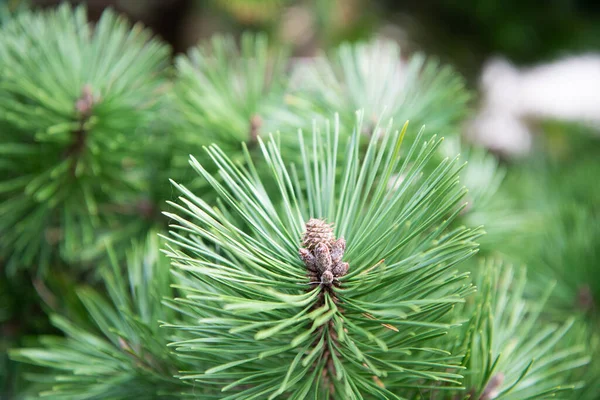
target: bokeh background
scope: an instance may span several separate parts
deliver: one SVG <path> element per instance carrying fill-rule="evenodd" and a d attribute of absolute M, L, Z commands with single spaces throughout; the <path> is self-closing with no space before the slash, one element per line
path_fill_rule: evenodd
<path fill-rule="evenodd" d="M 305 57 L 316 53 L 319 48 L 326 48 L 347 40 L 358 40 L 380 35 L 399 40 L 407 51 L 422 50 L 438 56 L 455 67 L 473 82 L 477 79 L 485 61 L 494 55 L 503 55 L 519 65 L 550 61 L 563 56 L 600 50 L 600 3 L 593 0 L 551 0 L 543 2 L 532 0 L 512 0 L 501 2 L 486 0 L 429 0 L 425 1 L 363 0 L 114 0 L 86 0 L 91 18 L 98 17 L 106 7 L 111 7 L 127 15 L 133 20 L 142 22 L 171 44 L 177 52 L 183 52 L 199 40 L 217 32 L 239 33 L 246 30 L 268 31 L 273 39 L 293 44 L 297 55 Z M 60 2 L 55 0 L 4 0 L 14 7 L 23 4 L 38 7 L 52 7 Z"/>
<path fill-rule="evenodd" d="M 291 45 L 295 57 L 311 57 L 345 42 L 384 38 L 398 41 L 406 58 L 416 52 L 422 52 L 452 67 L 463 75 L 473 92 L 473 123 L 465 126 L 465 135 L 503 156 L 529 153 L 533 145 L 532 135 L 539 132 L 539 121 L 593 122 L 585 126 L 600 125 L 600 96 L 594 93 L 600 87 L 600 40 L 600 2 L 590 0 L 510 1 L 465 0 L 394 1 L 390 0 L 91 0 L 86 2 L 90 19 L 97 19 L 105 8 L 110 7 L 147 26 L 171 45 L 176 56 L 216 33 L 230 33 L 238 36 L 245 31 L 267 32 L 272 43 Z M 59 0 L 3 0 L 13 9 L 20 7 L 50 8 L 60 4 Z M 567 59 L 549 72 L 534 70 L 531 78 L 523 82 L 515 78 L 517 74 L 541 64 L 555 63 Z M 523 87 L 520 93 L 515 93 L 511 86 Z M 588 62 L 579 62 L 581 57 L 588 57 Z M 510 118 L 504 110 L 510 108 Z"/>

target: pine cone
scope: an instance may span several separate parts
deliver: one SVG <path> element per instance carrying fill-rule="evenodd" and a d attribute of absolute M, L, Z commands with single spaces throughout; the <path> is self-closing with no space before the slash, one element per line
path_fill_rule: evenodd
<path fill-rule="evenodd" d="M 324 220 L 311 218 L 306 224 L 306 231 L 303 236 L 302 242 L 302 246 L 312 251 L 316 248 L 318 244 L 323 243 L 330 246 L 335 239 L 333 232 L 332 224 L 327 224 Z"/>
<path fill-rule="evenodd" d="M 332 224 L 327 224 L 324 220 L 311 218 L 306 224 L 306 231 L 303 236 L 302 241 L 303 248 L 299 248 L 299 255 L 308 270 L 311 282 L 319 282 L 325 286 L 331 286 L 334 280 L 343 276 L 347 273 L 349 267 L 348 263 L 342 261 L 346 247 L 346 243 L 344 238 L 336 239 L 333 233 Z"/>

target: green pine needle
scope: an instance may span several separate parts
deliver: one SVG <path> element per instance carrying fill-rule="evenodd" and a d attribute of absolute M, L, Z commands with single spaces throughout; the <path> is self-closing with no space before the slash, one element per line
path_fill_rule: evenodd
<path fill-rule="evenodd" d="M 185 146 L 182 154 L 188 155 L 192 149 L 215 142 L 228 149 L 234 150 L 239 149 L 241 142 L 255 144 L 258 136 L 264 132 L 264 119 L 270 117 L 270 108 L 281 107 L 283 98 L 285 71 L 288 62 L 286 48 L 270 48 L 266 35 L 242 34 L 239 49 L 233 37 L 228 36 L 214 36 L 209 42 L 192 48 L 187 55 L 178 57 L 176 61 L 177 75 L 173 95 L 173 100 L 180 115 L 181 122 L 177 133 Z"/>

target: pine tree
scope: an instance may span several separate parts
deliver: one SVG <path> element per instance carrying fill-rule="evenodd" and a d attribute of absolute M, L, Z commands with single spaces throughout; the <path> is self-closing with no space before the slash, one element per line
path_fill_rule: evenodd
<path fill-rule="evenodd" d="M 85 7 L 62 6 L 52 11 L 0 11 L 0 260 L 5 278 L 0 283 L 0 322 L 28 319 L 21 308 L 54 291 L 56 304 L 40 304 L 55 328 L 46 335 L 2 339 L 13 361 L 0 363 L 0 375 L 14 379 L 15 362 L 30 384 L 7 385 L 17 398 L 100 399 L 160 398 L 253 399 L 467 399 L 596 398 L 600 379 L 596 273 L 598 225 L 597 188 L 590 184 L 590 171 L 598 171 L 596 142 L 572 137 L 566 150 L 549 140 L 533 163 L 501 163 L 492 155 L 461 141 L 459 133 L 470 95 L 460 75 L 421 55 L 403 57 L 397 44 L 385 41 L 346 44 L 308 60 L 299 60 L 264 34 L 243 34 L 240 41 L 221 34 L 169 62 L 170 49 L 146 30 L 107 10 L 96 24 L 87 19 Z"/>

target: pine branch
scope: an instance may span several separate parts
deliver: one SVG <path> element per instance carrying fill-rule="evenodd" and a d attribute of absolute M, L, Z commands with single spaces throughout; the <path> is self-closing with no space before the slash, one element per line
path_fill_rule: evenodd
<path fill-rule="evenodd" d="M 526 300 L 526 286 L 525 269 L 516 270 L 492 261 L 484 265 L 478 280 L 479 294 L 462 309 L 462 315 L 471 320 L 461 335 L 465 349 L 463 364 L 466 368 L 464 385 L 469 398 L 482 400 L 499 399 L 521 399 L 544 398 L 559 395 L 565 397 L 565 392 L 581 386 L 582 382 L 570 381 L 572 371 L 591 362 L 584 342 L 568 344 L 567 336 L 575 322 L 573 318 L 557 324 L 545 320 L 542 314 L 551 291 L 551 285 L 543 297 L 534 301 Z M 462 394 L 453 398 L 462 398 Z"/>
<path fill-rule="evenodd" d="M 514 247 L 522 246 L 523 241 L 528 240 L 535 236 L 534 232 L 538 227 L 535 215 L 528 212 L 521 206 L 502 189 L 506 174 L 506 167 L 500 165 L 499 160 L 493 155 L 480 148 L 469 146 L 462 143 L 459 137 L 452 137 L 445 140 L 440 152 L 442 157 L 449 157 L 459 153 L 467 163 L 461 172 L 460 179 L 468 190 L 466 197 L 468 204 L 461 212 L 458 223 L 468 226 L 484 226 L 486 233 L 480 240 L 481 251 L 485 253 L 510 254 Z"/>
<path fill-rule="evenodd" d="M 598 333 L 598 325 L 597 321 L 591 322 L 583 318 L 578 318 L 573 328 L 569 333 L 569 343 L 573 346 L 580 346 L 584 344 L 586 348 L 586 353 L 590 358 L 590 362 L 586 366 L 572 370 L 568 377 L 571 382 L 582 382 L 584 383 L 579 390 L 573 391 L 569 398 L 575 400 L 592 400 L 597 398 L 600 388 L 600 359 L 598 356 L 600 353 L 600 336 Z"/>
<path fill-rule="evenodd" d="M 297 65 L 294 74 L 292 90 L 286 97 L 286 101 L 297 114 L 306 116 L 305 122 L 315 117 L 327 118 L 332 109 L 340 113 L 341 124 L 345 131 L 350 131 L 354 123 L 355 110 L 364 109 L 366 119 L 363 128 L 365 135 L 377 134 L 374 128 L 378 121 L 391 118 L 401 123 L 410 119 L 412 126 L 426 125 L 429 132 L 457 133 L 457 124 L 466 113 L 466 104 L 470 96 L 465 89 L 463 80 L 448 67 L 440 67 L 435 60 L 427 60 L 421 53 L 402 60 L 399 46 L 395 42 L 381 40 L 369 43 L 343 44 L 331 53 Z M 296 118 L 290 125 L 299 126 Z M 413 137 L 406 137 L 412 142 Z"/>
<path fill-rule="evenodd" d="M 457 159 L 443 161 L 434 172 L 423 174 L 423 169 L 442 141 L 433 138 L 399 153 L 405 131 L 382 130 L 381 139 L 373 138 L 363 157 L 359 151 L 361 120 L 345 150 L 338 147 L 341 135 L 338 119 L 321 134 L 313 133 L 312 139 L 300 134 L 302 164 L 286 168 L 275 137 L 258 143 L 271 176 L 259 178 L 249 156 L 243 166 L 235 164 L 215 145 L 205 149 L 218 169 L 220 181 L 192 157 L 191 165 L 219 194 L 220 202 L 212 206 L 181 185 L 174 185 L 182 195 L 179 202 L 172 204 L 177 213 L 166 213 L 174 222 L 168 254 L 188 296 L 174 301 L 172 305 L 192 318 L 185 324 L 170 326 L 181 338 L 173 344 L 179 356 L 190 364 L 181 377 L 223 391 L 222 398 L 272 398 L 285 393 L 288 398 L 301 399 L 310 396 L 351 399 L 367 395 L 400 398 L 402 388 L 442 381 L 457 386 L 462 375 L 455 372 L 461 359 L 440 348 L 429 348 L 434 338 L 453 328 L 446 315 L 473 290 L 463 274 L 457 273 L 453 266 L 476 252 L 479 229 L 446 229 L 457 213 L 456 207 L 464 193 L 457 179 L 460 169 Z M 313 254 L 322 269 L 307 269 L 307 255 L 299 256 L 300 241 L 311 217 L 333 223 L 335 237 L 344 238 L 347 245 L 340 260 L 349 264 L 348 274 L 334 273 L 334 264 L 318 260 L 330 253 L 333 262 L 340 256 L 332 247 Z M 389 185 L 392 174 L 405 177 L 395 185 Z M 278 189 L 268 194 L 263 187 L 271 183 Z M 326 271 L 331 271 L 334 279 L 326 278 Z"/>
<path fill-rule="evenodd" d="M 108 300 L 92 288 L 81 288 L 76 292 L 93 322 L 92 326 L 80 326 L 60 315 L 51 316 L 53 324 L 64 333 L 66 337 L 40 337 L 41 347 L 11 350 L 12 359 L 46 368 L 43 373 L 29 375 L 30 379 L 38 383 L 43 395 L 56 399 L 95 398 L 127 399 L 136 398 L 179 398 L 180 394 L 188 390 L 185 384 L 173 377 L 177 371 L 178 361 L 166 348 L 169 337 L 166 331 L 159 327 L 159 320 L 177 320 L 177 313 L 161 304 L 163 298 L 172 296 L 171 282 L 168 265 L 158 251 L 158 241 L 153 233 L 144 246 L 134 246 L 129 255 L 124 276 L 114 258 L 110 266 L 102 270 L 103 281 L 108 292 Z"/>
<path fill-rule="evenodd" d="M 544 142 L 538 145 L 547 147 L 546 151 L 537 153 L 527 160 L 508 169 L 507 178 L 501 190 L 501 196 L 519 202 L 522 210 L 535 218 L 530 218 L 535 224 L 526 240 L 511 248 L 508 253 L 511 258 L 527 264 L 530 277 L 527 290 L 528 296 L 538 298 L 544 294 L 551 283 L 555 286 L 544 310 L 544 318 L 559 323 L 574 317 L 579 320 L 569 334 L 571 342 L 575 345 L 585 345 L 592 362 L 583 369 L 574 370 L 570 375 L 572 381 L 585 381 L 585 387 L 564 396 L 574 399 L 591 399 L 597 397 L 600 369 L 597 361 L 599 352 L 597 328 L 598 324 L 598 300 L 600 291 L 597 285 L 598 236 L 598 186 L 590 184 L 590 178 L 600 173 L 597 161 L 600 148 L 598 141 L 583 133 L 581 127 L 550 125 Z"/>
<path fill-rule="evenodd" d="M 163 79 L 162 73 L 167 64 L 168 48 L 151 38 L 150 33 L 139 26 L 132 26 L 109 10 L 94 27 L 87 21 L 85 8 L 64 5 L 53 11 L 24 11 L 1 27 L 0 36 L 0 125 L 3 131 L 0 137 L 0 151 L 3 161 L 0 165 L 0 199 L 0 233 L 3 237 L 1 253 L 10 259 L 13 268 L 38 264 L 48 265 L 58 243 L 64 259 L 79 258 L 78 250 L 93 242 L 95 231 L 103 223 L 103 205 L 133 194 L 139 184 L 131 170 L 140 156 L 133 145 L 152 124 Z"/>
<path fill-rule="evenodd" d="M 538 257 L 530 261 L 534 269 L 539 276 L 538 280 L 546 283 L 549 279 L 558 281 L 556 292 L 552 298 L 552 306 L 568 314 L 575 312 L 586 314 L 591 318 L 597 320 L 600 315 L 600 285 L 597 267 L 600 262 L 600 216 L 575 204 L 566 203 L 549 215 L 549 221 L 538 248 Z"/>
<path fill-rule="evenodd" d="M 258 136 L 263 133 L 263 120 L 269 115 L 269 107 L 281 107 L 285 80 L 285 69 L 287 65 L 287 50 L 283 48 L 270 48 L 266 35 L 255 35 L 247 33 L 242 36 L 239 50 L 232 36 L 214 36 L 209 43 L 196 46 L 185 56 L 178 57 L 176 61 L 177 75 L 173 99 L 181 115 L 182 121 L 178 135 L 186 147 L 183 154 L 189 154 L 189 149 L 197 149 L 214 142 L 225 148 L 233 150 L 239 149 L 240 143 L 244 142 L 251 146 L 256 144 Z"/>
<path fill-rule="evenodd" d="M 166 118 L 171 120 L 167 133 L 148 145 L 150 152 L 148 163 L 152 180 L 159 183 L 150 186 L 149 199 L 156 209 L 161 209 L 165 200 L 173 197 L 173 191 L 168 179 L 174 179 L 195 190 L 204 192 L 207 200 L 212 194 L 210 189 L 189 167 L 188 160 L 190 154 L 202 159 L 203 155 L 202 147 L 215 143 L 232 154 L 242 157 L 242 141 L 251 148 L 256 145 L 258 136 L 265 133 L 265 119 L 272 111 L 284 107 L 283 94 L 285 87 L 287 60 L 287 49 L 270 46 L 266 35 L 245 33 L 238 47 L 232 36 L 215 36 L 210 40 L 191 49 L 187 55 L 177 57 L 175 80 L 169 98 L 172 108 Z"/>
<path fill-rule="evenodd" d="M 528 265 L 532 280 L 531 290 L 538 294 L 552 281 L 556 281 L 556 288 L 549 300 L 549 311 L 559 320 L 576 313 L 586 315 L 590 322 L 597 320 L 598 301 L 600 289 L 596 265 L 600 259 L 599 227 L 600 209 L 596 200 L 600 192 L 597 185 L 590 185 L 590 178 L 600 173 L 597 158 L 600 153 L 598 141 L 587 136 L 581 136 L 577 129 L 570 128 L 562 133 L 569 136 L 569 141 L 560 137 L 550 140 L 545 146 L 551 146 L 551 142 L 558 139 L 564 149 L 536 155 L 530 160 L 509 171 L 503 191 L 522 203 L 522 208 L 530 214 L 536 214 L 535 235 L 529 238 L 528 245 L 515 248 L 512 255 Z"/>

